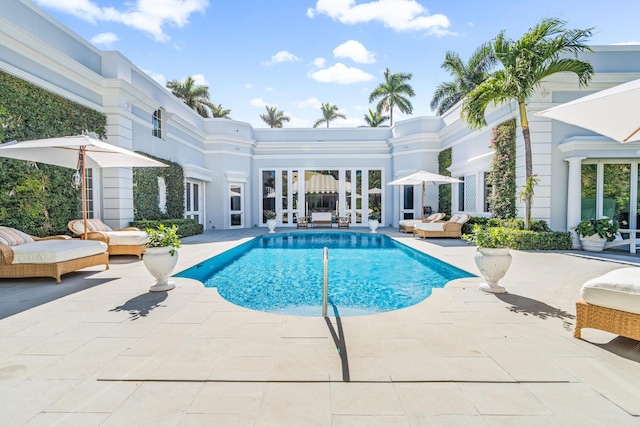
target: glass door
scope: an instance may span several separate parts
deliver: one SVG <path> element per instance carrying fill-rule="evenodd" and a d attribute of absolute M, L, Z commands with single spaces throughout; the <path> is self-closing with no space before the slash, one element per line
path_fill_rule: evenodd
<path fill-rule="evenodd" d="M 233 183 L 229 185 L 229 196 L 230 204 L 229 208 L 230 216 L 230 221 L 229 228 L 244 228 L 244 184 L 233 184 Z"/>
<path fill-rule="evenodd" d="M 201 200 L 201 195 L 202 191 L 199 183 L 193 181 L 187 180 L 186 185 L 186 206 L 185 217 L 193 219 L 199 224 L 201 224 L 203 217 L 200 206 L 202 205 Z"/>

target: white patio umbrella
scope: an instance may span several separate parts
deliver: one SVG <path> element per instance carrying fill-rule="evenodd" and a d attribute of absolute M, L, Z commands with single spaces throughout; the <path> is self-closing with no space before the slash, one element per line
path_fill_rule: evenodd
<path fill-rule="evenodd" d="M 424 218 L 424 195 L 425 185 L 451 184 L 464 182 L 459 179 L 434 173 L 426 171 L 420 171 L 415 173 L 388 183 L 387 185 L 416 185 L 421 184 L 422 188 L 422 201 L 421 218 Z"/>
<path fill-rule="evenodd" d="M 550 118 L 581 127 L 611 138 L 621 143 L 640 141 L 640 116 L 637 111 L 640 103 L 640 79 L 633 81 L 594 93 L 564 104 L 536 113 L 539 116 Z"/>
<path fill-rule="evenodd" d="M 84 238 L 87 238 L 87 211 L 86 188 L 86 168 L 133 167 L 163 167 L 167 165 L 129 150 L 110 144 L 87 135 L 63 137 L 23 141 L 16 141 L 0 144 L 0 157 L 4 157 L 60 166 L 78 170 L 81 177 L 84 231 Z"/>

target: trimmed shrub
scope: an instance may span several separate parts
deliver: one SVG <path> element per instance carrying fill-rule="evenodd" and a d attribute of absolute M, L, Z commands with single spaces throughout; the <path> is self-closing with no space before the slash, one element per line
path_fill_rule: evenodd
<path fill-rule="evenodd" d="M 468 222 L 463 225 L 462 233 L 469 236 L 473 236 L 473 229 L 476 224 L 484 228 L 498 228 L 502 232 L 508 234 L 509 245 L 512 249 L 523 250 L 567 250 L 572 249 L 573 244 L 570 232 L 555 232 L 550 229 L 545 221 L 541 220 L 532 221 L 530 230 L 524 230 L 524 221 L 521 219 L 506 219 L 478 217 L 472 217 Z"/>
<path fill-rule="evenodd" d="M 145 230 L 148 228 L 157 229 L 160 224 L 164 224 L 168 228 L 175 224 L 178 228 L 178 236 L 182 238 L 204 233 L 203 232 L 203 225 L 196 223 L 196 221 L 192 219 L 164 219 L 160 220 L 137 220 L 130 222 L 130 226 L 136 227 L 141 230 Z"/>

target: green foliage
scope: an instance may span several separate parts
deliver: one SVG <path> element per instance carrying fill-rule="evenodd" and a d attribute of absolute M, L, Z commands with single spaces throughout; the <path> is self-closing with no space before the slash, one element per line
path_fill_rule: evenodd
<path fill-rule="evenodd" d="M 444 62 L 440 65 L 442 69 L 446 70 L 453 79 L 452 81 L 440 83 L 437 87 L 432 99 L 430 106 L 439 115 L 443 114 L 464 98 L 464 96 L 485 80 L 491 70 L 494 66 L 496 61 L 490 45 L 485 43 L 478 47 L 466 64 L 456 52 L 446 51 Z"/>
<path fill-rule="evenodd" d="M 514 118 L 497 126 L 492 131 L 492 137 L 490 147 L 495 150 L 492 160 L 491 168 L 488 176 L 488 180 L 492 187 L 492 192 L 489 200 L 490 210 L 493 217 L 502 218 L 513 218 L 516 214 L 516 187 L 515 183 L 516 167 L 516 147 L 515 143 L 516 123 Z"/>
<path fill-rule="evenodd" d="M 511 236 L 510 231 L 512 230 L 502 227 L 483 227 L 477 224 L 473 228 L 472 234 L 468 235 L 463 233 L 462 238 L 479 247 L 486 248 L 506 248 L 510 247 L 510 238 Z"/>
<path fill-rule="evenodd" d="M 438 211 L 451 216 L 451 195 L 452 193 L 450 184 L 438 185 Z M 452 176 L 448 169 L 450 167 L 452 162 L 451 158 L 452 152 L 452 148 L 447 148 L 439 153 L 438 158 L 438 173 L 445 176 Z"/>
<path fill-rule="evenodd" d="M 168 167 L 160 168 L 133 168 L 134 196 L 134 220 L 148 219 L 152 220 L 178 218 L 184 217 L 185 192 L 184 181 L 184 172 L 180 164 L 163 159 L 155 157 L 145 153 L 139 153 L 169 165 Z M 159 206 L 159 200 L 158 177 L 164 178 L 166 186 L 166 213 L 161 212 Z"/>
<path fill-rule="evenodd" d="M 607 241 L 613 241 L 619 228 L 619 224 L 618 221 L 604 217 L 598 220 L 594 219 L 583 220 L 579 223 L 575 231 L 582 237 L 588 237 L 597 234 L 601 237 L 607 239 Z"/>
<path fill-rule="evenodd" d="M 176 225 L 178 228 L 178 234 L 180 238 L 183 238 L 196 235 L 203 233 L 203 225 L 198 223 L 192 219 L 181 219 L 146 220 L 139 220 L 130 222 L 130 226 L 140 228 L 138 229 L 144 230 L 148 228 L 157 228 L 161 223 L 167 226 L 171 226 Z"/>
<path fill-rule="evenodd" d="M 515 218 L 505 219 L 496 218 L 476 217 L 471 217 L 469 221 L 463 225 L 462 232 L 466 234 L 469 234 L 473 232 L 473 228 L 475 224 L 488 227 L 503 227 L 520 230 L 524 230 L 524 220 Z M 536 232 L 550 232 L 551 230 L 545 220 L 532 220 L 530 224 L 530 230 Z"/>
<path fill-rule="evenodd" d="M 265 212 L 265 216 L 266 220 L 275 220 L 276 218 L 276 212 L 272 210 L 266 210 Z"/>
<path fill-rule="evenodd" d="M 411 114 L 414 109 L 408 97 L 416 96 L 412 86 L 408 83 L 412 77 L 412 73 L 393 73 L 387 68 L 384 72 L 385 81 L 372 91 L 369 98 L 370 104 L 379 98 L 378 104 L 376 106 L 376 111 L 381 112 L 389 112 L 390 116 L 390 126 L 393 126 L 393 108 L 397 106 L 400 111 L 406 114 Z"/>
<path fill-rule="evenodd" d="M 570 232 L 538 231 L 526 230 L 522 229 L 497 226 L 482 226 L 476 223 L 471 234 L 464 234 L 463 238 L 471 243 L 480 247 L 491 248 L 507 247 L 518 250 L 572 250 L 573 244 Z"/>
<path fill-rule="evenodd" d="M 24 161 L 0 158 L 0 224 L 16 228 L 32 235 L 42 237 L 50 235 L 67 233 L 67 222 L 81 215 L 81 191 L 72 189 L 70 185 L 72 170 L 52 165 L 40 164 L 35 165 Z M 21 141 L 26 140 L 78 135 L 85 131 L 93 132 L 103 138 L 106 134 L 106 118 L 103 114 L 56 95 L 0 70 L 0 141 L 5 142 L 13 140 Z"/>
<path fill-rule="evenodd" d="M 147 241 L 147 247 L 153 248 L 162 247 L 171 247 L 170 255 L 171 253 L 172 257 L 175 253 L 175 249 L 180 248 L 181 244 L 178 234 L 178 228 L 174 223 L 170 228 L 166 228 L 162 222 L 157 228 L 147 228 L 146 231 L 148 240 Z"/>

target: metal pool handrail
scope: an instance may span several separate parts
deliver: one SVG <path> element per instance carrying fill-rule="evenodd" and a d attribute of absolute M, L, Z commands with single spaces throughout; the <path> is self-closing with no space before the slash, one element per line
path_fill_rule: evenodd
<path fill-rule="evenodd" d="M 324 246 L 323 255 L 323 295 L 322 316 L 327 318 L 327 313 L 328 291 L 328 248 Z"/>

